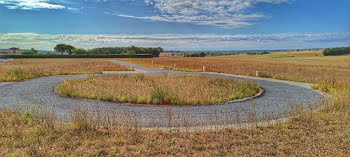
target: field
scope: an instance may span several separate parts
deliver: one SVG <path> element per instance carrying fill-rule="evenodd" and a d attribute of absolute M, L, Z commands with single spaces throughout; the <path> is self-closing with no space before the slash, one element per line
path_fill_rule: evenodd
<path fill-rule="evenodd" d="M 188 71 L 202 71 L 204 65 L 206 70 L 206 71 L 242 75 L 255 76 L 257 70 L 259 72 L 259 76 L 262 77 L 296 81 L 303 82 L 308 82 L 320 84 L 321 90 L 327 91 L 335 88 L 350 87 L 350 56 L 323 56 L 320 51 L 311 52 L 307 51 L 308 52 L 291 52 L 275 53 L 264 55 L 243 55 L 225 56 L 200 58 L 178 57 L 164 57 L 145 59 L 119 59 L 121 60 L 139 64 L 151 67 L 165 68 L 168 69 Z"/>
<path fill-rule="evenodd" d="M 6 82 L 19 81 L 46 76 L 61 75 L 85 74 L 96 73 L 100 73 L 103 71 L 120 71 L 129 70 L 129 68 L 110 62 L 105 59 L 17 59 L 11 62 L 0 63 L 0 82 Z"/>
<path fill-rule="evenodd" d="M 258 85 L 251 81 L 245 81 L 227 80 L 215 78 L 211 78 L 202 76 L 191 76 L 157 75 L 153 76 L 140 74 L 131 76 L 124 75 L 120 76 L 103 76 L 80 79 L 73 79 L 67 80 L 56 87 L 57 92 L 66 96 L 78 98 L 84 98 L 101 100 L 119 102 L 145 104 L 155 104 L 184 105 L 202 105 L 219 104 L 237 99 L 253 96 L 260 91 Z"/>
<path fill-rule="evenodd" d="M 151 130 L 144 130 L 133 124 L 115 127 L 111 123 L 112 119 L 91 115 L 82 107 L 78 107 L 72 115 L 72 122 L 62 123 L 55 118 L 55 114 L 45 110 L 35 109 L 20 111 L 10 111 L 5 109 L 0 112 L 0 156 L 348 156 L 350 152 L 350 56 L 323 56 L 319 53 L 311 53 L 293 54 L 288 53 L 284 54 L 254 55 L 244 55 L 200 58 L 166 57 L 147 59 L 122 59 L 132 62 L 155 67 L 173 68 L 176 63 L 175 70 L 186 70 L 201 71 L 204 65 L 208 71 L 245 75 L 255 75 L 255 71 L 259 71 L 263 77 L 277 78 L 282 79 L 317 83 L 316 88 L 332 94 L 332 98 L 325 100 L 323 108 L 319 111 L 295 116 L 290 120 L 284 123 L 266 127 L 254 127 L 250 129 L 231 129 L 187 132 L 170 129 L 169 131 Z"/>

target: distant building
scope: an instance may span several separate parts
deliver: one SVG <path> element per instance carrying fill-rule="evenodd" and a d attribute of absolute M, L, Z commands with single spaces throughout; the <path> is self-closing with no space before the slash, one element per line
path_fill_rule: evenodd
<path fill-rule="evenodd" d="M 21 54 L 25 52 L 25 50 L 22 50 L 18 48 L 16 48 L 14 47 L 9 49 L 3 50 L 0 51 L 0 55 L 17 55 Z"/>

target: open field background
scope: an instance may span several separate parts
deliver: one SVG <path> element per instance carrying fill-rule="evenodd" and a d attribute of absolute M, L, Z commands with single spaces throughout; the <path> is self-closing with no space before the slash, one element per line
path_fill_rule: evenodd
<path fill-rule="evenodd" d="M 150 66 L 172 68 L 175 63 L 175 70 L 201 70 L 204 64 L 208 71 L 224 72 L 233 74 L 254 75 L 256 70 L 260 70 L 264 77 L 268 77 L 299 81 L 304 81 L 318 83 L 317 88 L 333 94 L 333 97 L 324 103 L 324 108 L 316 112 L 296 116 L 285 123 L 267 127 L 257 127 L 239 130 L 231 129 L 212 131 L 180 132 L 169 128 L 169 131 L 145 130 L 141 129 L 136 125 L 131 124 L 123 127 L 108 126 L 108 120 L 87 114 L 86 110 L 78 107 L 72 116 L 73 121 L 69 123 L 62 123 L 55 120 L 54 113 L 40 109 L 21 111 L 1 110 L 0 115 L 0 156 L 152 156 L 269 156 L 348 156 L 350 152 L 350 61 L 350 56 L 325 57 L 310 53 L 310 55 L 296 55 L 292 57 L 288 54 L 277 54 L 249 56 L 245 55 L 201 58 L 163 58 L 141 59 L 127 59 L 128 61 Z M 107 122 L 104 127 L 100 127 L 100 122 Z"/>
<path fill-rule="evenodd" d="M 12 62 L 6 62 L 0 63 L 0 82 L 6 82 L 19 81 L 46 76 L 60 75 L 83 74 L 102 73 L 102 71 L 126 71 L 130 70 L 129 68 L 116 64 L 110 62 L 105 59 L 17 59 Z"/>
<path fill-rule="evenodd" d="M 259 76 L 263 77 L 304 82 L 308 82 L 320 84 L 321 90 L 326 91 L 331 90 L 334 88 L 341 88 L 346 86 L 350 86 L 350 55 L 342 56 L 328 56 L 326 57 L 322 55 L 321 51 L 308 51 L 304 52 L 291 52 L 275 53 L 264 55 L 238 55 L 230 56 L 208 57 L 200 58 L 178 57 L 164 57 L 144 59 L 121 59 L 121 60 L 143 65 L 151 67 L 164 68 L 176 70 L 193 71 L 202 71 L 204 65 L 206 70 L 207 71 L 243 75 L 254 76 L 257 70 L 259 72 Z"/>

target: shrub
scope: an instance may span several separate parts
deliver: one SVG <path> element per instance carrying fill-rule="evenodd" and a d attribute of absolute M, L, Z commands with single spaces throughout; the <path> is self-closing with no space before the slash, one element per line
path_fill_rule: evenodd
<path fill-rule="evenodd" d="M 185 52 L 184 57 L 205 57 L 206 55 L 206 53 L 204 52 L 188 52 L 190 53 L 186 53 Z"/>
<path fill-rule="evenodd" d="M 331 48 L 325 49 L 323 53 L 325 57 L 326 56 L 332 56 L 343 55 L 350 54 L 350 47 L 340 47 L 336 48 Z"/>
<path fill-rule="evenodd" d="M 79 55 L 88 54 L 88 51 L 84 50 L 86 49 L 77 48 L 79 49 L 74 49 L 73 52 L 74 55 Z"/>
<path fill-rule="evenodd" d="M 38 51 L 33 48 L 29 51 L 26 51 L 21 54 L 31 55 L 35 55 L 38 54 Z"/>
<path fill-rule="evenodd" d="M 121 54 L 123 55 L 136 55 L 136 52 L 131 50 L 128 51 L 124 53 Z"/>
<path fill-rule="evenodd" d="M 166 92 L 162 89 L 158 87 L 157 86 L 151 94 L 152 102 L 155 104 L 161 104 L 165 103 L 164 101 L 166 96 Z"/>

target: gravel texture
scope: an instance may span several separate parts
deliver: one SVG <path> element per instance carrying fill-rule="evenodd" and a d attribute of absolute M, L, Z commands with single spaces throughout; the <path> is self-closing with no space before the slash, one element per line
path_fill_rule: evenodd
<path fill-rule="evenodd" d="M 87 108 L 97 110 L 101 112 L 110 112 L 117 113 L 118 120 L 133 122 L 140 126 L 148 128 L 157 127 L 180 126 L 196 126 L 221 125 L 233 124 L 239 122 L 251 122 L 256 119 L 261 120 L 267 117 L 271 119 L 280 119 L 286 117 L 285 111 L 289 110 L 293 104 L 298 104 L 306 108 L 313 104 L 318 105 L 324 96 L 320 93 L 310 89 L 311 85 L 307 83 L 300 83 L 288 81 L 232 75 L 227 74 L 182 72 L 145 67 L 129 63 L 117 61 L 112 62 L 133 67 L 140 73 L 159 74 L 167 73 L 173 74 L 205 75 L 211 77 L 217 77 L 227 79 L 249 79 L 257 82 L 265 91 L 263 95 L 255 99 L 256 104 L 251 100 L 242 102 L 230 103 L 206 106 L 165 106 L 143 105 L 132 105 L 117 103 L 92 100 L 78 99 L 73 99 L 59 96 L 54 91 L 55 85 L 69 78 L 79 78 L 88 77 L 88 75 L 71 75 L 46 77 L 20 82 L 5 84 L 0 85 L 0 108 L 8 107 L 11 108 L 16 104 L 23 105 L 34 105 L 43 104 L 53 109 L 58 116 L 67 118 L 78 105 L 82 105 Z M 118 74 L 118 72 L 106 72 L 109 74 Z"/>

